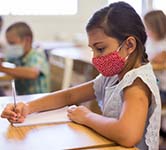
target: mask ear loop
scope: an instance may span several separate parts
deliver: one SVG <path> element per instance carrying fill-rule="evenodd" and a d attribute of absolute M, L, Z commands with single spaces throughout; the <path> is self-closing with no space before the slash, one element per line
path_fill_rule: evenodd
<path fill-rule="evenodd" d="M 124 58 L 126 62 L 127 58 L 128 60 L 129 55 L 128 55 Z"/>
<path fill-rule="evenodd" d="M 124 42 L 122 42 L 122 45 L 121 43 L 117 50 L 118 53 L 120 51 L 122 47 Z M 128 55 L 123 59 L 126 61 L 128 59 L 129 55 Z"/>
<path fill-rule="evenodd" d="M 123 43 L 118 47 L 117 52 L 119 52 L 123 45 Z"/>

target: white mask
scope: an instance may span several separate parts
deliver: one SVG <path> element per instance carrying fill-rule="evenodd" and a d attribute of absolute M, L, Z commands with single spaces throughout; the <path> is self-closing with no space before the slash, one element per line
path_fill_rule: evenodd
<path fill-rule="evenodd" d="M 5 47 L 3 51 L 3 53 L 4 57 L 8 59 L 11 58 L 18 58 L 22 56 L 23 56 L 24 52 L 24 50 L 22 46 L 20 45 L 9 45 Z"/>

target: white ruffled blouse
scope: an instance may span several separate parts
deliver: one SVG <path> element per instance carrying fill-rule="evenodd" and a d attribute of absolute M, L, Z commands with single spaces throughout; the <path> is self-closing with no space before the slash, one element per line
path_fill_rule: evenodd
<path fill-rule="evenodd" d="M 122 80 L 117 84 L 116 84 L 118 80 L 118 76 L 116 75 L 112 77 L 105 77 L 101 75 L 98 76 L 94 81 L 94 87 L 96 98 L 104 116 L 110 117 L 118 119 L 120 115 L 122 109 L 123 101 L 122 97 L 124 88 L 131 85 L 134 81 L 138 77 L 148 86 L 151 91 L 152 95 L 151 100 L 151 104 L 149 107 L 147 120 L 146 125 L 142 139 L 142 140 L 135 146 L 141 150 L 158 150 L 159 144 L 159 131 L 160 127 L 161 109 L 161 102 L 158 88 L 156 78 L 153 72 L 152 67 L 150 63 L 147 64 L 142 66 L 138 68 L 132 70 L 126 73 Z"/>

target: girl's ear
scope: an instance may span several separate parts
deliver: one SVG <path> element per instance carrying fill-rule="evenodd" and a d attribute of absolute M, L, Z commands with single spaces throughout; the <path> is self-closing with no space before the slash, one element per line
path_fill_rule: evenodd
<path fill-rule="evenodd" d="M 136 39 L 132 36 L 130 36 L 127 38 L 125 43 L 128 54 L 131 54 L 136 48 L 137 44 Z"/>

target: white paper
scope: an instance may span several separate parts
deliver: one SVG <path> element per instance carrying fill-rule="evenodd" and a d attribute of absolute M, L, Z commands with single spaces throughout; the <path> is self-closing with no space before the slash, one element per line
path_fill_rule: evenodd
<path fill-rule="evenodd" d="M 48 111 L 43 112 L 35 113 L 28 115 L 23 123 L 14 123 L 13 125 L 17 127 L 18 126 L 27 126 L 34 125 L 45 124 L 58 123 L 63 122 L 67 122 L 71 121 L 67 116 L 67 112 L 68 106 L 64 107 L 59 109 Z"/>

